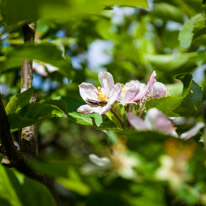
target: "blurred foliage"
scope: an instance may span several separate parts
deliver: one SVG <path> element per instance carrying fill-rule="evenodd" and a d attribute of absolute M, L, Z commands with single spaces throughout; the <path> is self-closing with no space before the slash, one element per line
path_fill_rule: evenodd
<path fill-rule="evenodd" d="M 93 114 L 87 115 L 77 113 L 77 108 L 84 103 L 80 98 L 78 85 L 83 82 L 89 82 L 98 86 L 97 72 L 106 70 L 113 74 L 115 81 L 125 83 L 133 79 L 146 83 L 153 70 L 157 70 L 157 80 L 166 84 L 167 88 L 172 90 L 168 96 L 158 99 L 154 98 L 147 102 L 146 108 L 156 107 L 169 116 L 187 116 L 183 123 L 177 126 L 177 132 L 181 133 L 189 129 L 198 121 L 205 121 L 206 117 L 206 58 L 205 37 L 206 27 L 205 6 L 201 0 L 175 0 L 171 1 L 161 0 L 126 0 L 60 0 L 30 1 L 22 0 L 16 1 L 8 0 L 0 2 L 0 90 L 5 104 L 13 139 L 19 143 L 21 128 L 35 123 L 37 127 L 39 156 L 38 161 L 31 161 L 31 165 L 37 170 L 51 176 L 56 182 L 56 186 L 62 205 L 99 206 L 104 205 L 111 206 L 118 205 L 129 206 L 202 205 L 206 205 L 206 186 L 205 131 L 201 131 L 193 138 L 187 141 L 176 139 L 154 131 L 146 131 L 138 132 L 119 129 L 106 115 Z M 26 177 L 14 170 L 0 166 L 0 205 L 7 206 L 38 205 L 51 206 L 55 204 L 51 195 L 43 185 Z M 20 94 L 20 69 L 23 59 L 34 60 L 33 88 Z M 35 45 L 23 44 L 22 25 L 36 20 Z M 100 166 L 91 162 L 90 153 L 99 156 L 98 162 L 103 163 L 102 157 L 107 157 L 110 161 L 110 166 L 106 165 Z M 29 104 L 29 100 L 33 93 L 36 97 L 38 102 Z"/>

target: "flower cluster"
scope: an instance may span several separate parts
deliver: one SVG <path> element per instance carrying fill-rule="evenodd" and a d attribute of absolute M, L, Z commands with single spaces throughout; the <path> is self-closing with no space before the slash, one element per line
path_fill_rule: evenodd
<path fill-rule="evenodd" d="M 148 99 L 155 97 L 161 97 L 166 95 L 166 90 L 165 85 L 155 80 L 156 72 L 154 71 L 151 76 L 148 84 L 141 83 L 137 80 L 133 80 L 129 82 L 124 85 L 119 83 L 114 84 L 114 80 L 112 76 L 109 72 L 100 72 L 98 77 L 101 87 L 96 88 L 95 86 L 89 83 L 85 83 L 79 84 L 80 94 L 83 99 L 87 104 L 79 107 L 77 111 L 81 113 L 87 114 L 95 112 L 96 113 L 103 114 L 107 113 L 115 102 L 119 102 L 120 104 L 125 105 L 133 103 L 139 103 L 144 102 Z"/>
<path fill-rule="evenodd" d="M 101 87 L 96 88 L 95 86 L 89 83 L 83 83 L 79 85 L 80 93 L 81 96 L 87 104 L 80 106 L 77 111 L 81 113 L 88 114 L 95 112 L 95 113 L 104 114 L 108 113 L 111 110 L 117 120 L 120 124 L 117 123 L 115 119 L 110 119 L 119 126 L 119 125 L 123 128 L 125 128 L 124 118 L 121 113 L 115 108 L 119 105 L 123 106 L 125 110 L 126 116 L 130 126 L 131 126 L 137 130 L 155 130 L 163 133 L 169 135 L 183 139 L 187 139 L 195 135 L 199 130 L 205 126 L 205 124 L 201 122 L 197 124 L 192 128 L 188 131 L 178 136 L 176 129 L 173 124 L 170 118 L 166 116 L 160 111 L 155 108 L 148 109 L 143 120 L 141 116 L 145 111 L 144 103 L 152 98 L 158 98 L 166 96 L 166 88 L 164 84 L 155 80 L 156 73 L 155 71 L 151 74 L 150 78 L 147 84 L 142 83 L 137 80 L 133 80 L 129 82 L 124 85 L 119 83 L 114 84 L 114 80 L 111 74 L 105 71 L 106 72 L 100 72 L 98 77 Z M 136 113 L 140 116 L 138 116 L 131 112 L 135 107 Z M 128 107 L 129 104 L 132 107 Z"/>

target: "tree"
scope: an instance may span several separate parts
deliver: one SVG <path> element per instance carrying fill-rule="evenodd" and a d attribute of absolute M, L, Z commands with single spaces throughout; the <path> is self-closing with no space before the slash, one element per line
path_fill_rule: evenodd
<path fill-rule="evenodd" d="M 29 1 L 21 0 L 17 2 L 8 0 L 1 3 L 1 35 L 0 79 L 2 94 L 0 100 L 0 133 L 2 161 L 0 168 L 0 204 L 5 205 L 98 205 L 177 205 L 181 203 L 186 205 L 205 204 L 205 148 L 205 81 L 204 76 L 205 54 L 205 2 L 188 0 L 168 2 L 163 0 L 152 3 L 150 10 L 146 0 L 131 0 L 127 2 L 119 0 L 71 1 L 67 0 L 55 1 Z"/>

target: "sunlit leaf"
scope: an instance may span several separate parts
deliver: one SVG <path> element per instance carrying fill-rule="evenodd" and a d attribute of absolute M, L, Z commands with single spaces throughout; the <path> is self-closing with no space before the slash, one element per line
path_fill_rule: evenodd
<path fill-rule="evenodd" d="M 94 113 L 92 114 L 83 114 L 76 112 L 72 112 L 68 114 L 69 117 L 77 123 L 79 124 L 86 125 L 91 125 L 89 126 L 93 125 L 93 121 L 95 121 L 95 123 L 97 126 L 101 125 L 102 121 L 103 123 L 103 119 L 102 115 Z"/>
<path fill-rule="evenodd" d="M 176 77 L 183 82 L 183 91 L 182 95 L 177 97 L 173 96 L 168 96 L 160 98 L 154 98 L 146 102 L 146 108 L 148 109 L 154 107 L 155 107 L 162 111 L 170 116 L 177 116 L 177 114 L 184 115 L 195 114 L 199 109 L 200 104 L 202 100 L 202 90 L 200 86 L 192 80 L 192 75 L 188 74 L 184 75 L 180 75 Z"/>
<path fill-rule="evenodd" d="M 179 37 L 178 38 L 180 42 L 180 46 L 185 49 L 190 47 L 190 46 L 192 42 L 193 36 L 194 36 L 193 31 L 194 19 L 191 19 L 187 21 L 183 26 L 179 34 Z"/>
<path fill-rule="evenodd" d="M 163 19 L 164 21 L 169 20 L 180 22 L 184 21 L 183 20 L 183 16 L 184 16 L 182 12 L 179 8 L 167 3 L 158 3 L 154 8 L 151 13 L 151 15 L 156 17 L 159 18 Z"/>
<path fill-rule="evenodd" d="M 54 117 L 62 117 L 64 114 L 64 112 L 56 106 L 48 104 L 40 103 L 33 103 L 25 105 L 18 113 L 13 113 L 8 115 L 8 119 L 10 124 L 10 129 L 16 130 L 39 122 L 43 120 L 48 119 Z"/>
<path fill-rule="evenodd" d="M 122 0 L 98 0 L 104 5 L 111 6 L 115 5 L 126 6 L 138 7 L 139 6 L 145 8 L 149 8 L 147 1 L 148 0 L 130 0 L 126 1 Z"/>
<path fill-rule="evenodd" d="M 0 203 L 2 199 L 9 205 L 19 206 L 26 205 L 37 206 L 35 205 L 44 206 L 52 206 L 56 205 L 54 200 L 52 196 L 46 187 L 40 183 L 30 179 L 18 173 L 14 173 L 12 170 L 5 168 L 2 166 L 0 166 L 0 177 L 1 175 L 0 182 L 1 182 L 0 187 Z M 38 194 L 38 198 L 33 198 L 33 194 Z M 19 180 L 19 176 L 21 176 L 21 181 Z M 17 174 L 18 176 L 15 175 Z"/>
<path fill-rule="evenodd" d="M 29 103 L 29 101 L 32 95 L 33 89 L 31 88 L 27 90 L 22 93 L 18 94 L 17 95 L 12 97 L 6 106 L 5 110 L 6 110 L 7 115 L 12 114 L 10 113 L 15 113 L 18 108 L 20 109 L 21 108 L 28 103 Z"/>
<path fill-rule="evenodd" d="M 145 55 L 146 59 L 150 61 L 149 62 L 158 70 L 163 71 L 167 72 L 165 71 L 171 72 L 175 70 L 179 69 L 187 64 L 193 63 L 194 65 L 194 58 L 198 56 L 198 53 L 194 52 L 190 53 L 188 53 L 169 55 Z"/>
<path fill-rule="evenodd" d="M 43 62 L 48 63 L 56 67 L 60 73 L 69 79 L 72 79 L 71 62 L 68 57 L 64 57 L 62 51 L 55 46 L 56 45 L 48 44 L 38 44 L 36 45 L 22 45 L 15 48 L 12 48 L 6 55 L 1 63 L 0 62 L 1 67 L 1 71 L 4 71 L 13 67 L 21 66 L 22 62 L 23 59 L 34 60 L 42 61 Z"/>

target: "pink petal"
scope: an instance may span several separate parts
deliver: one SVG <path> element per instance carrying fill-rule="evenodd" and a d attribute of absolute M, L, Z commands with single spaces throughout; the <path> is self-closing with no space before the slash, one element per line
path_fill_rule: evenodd
<path fill-rule="evenodd" d="M 166 88 L 164 84 L 159 82 L 155 82 L 153 86 L 152 93 L 152 97 L 162 97 L 166 95 Z"/>
<path fill-rule="evenodd" d="M 150 128 L 151 130 L 155 130 L 163 132 L 163 133 L 171 135 L 177 137 L 177 134 L 173 126 L 171 121 L 161 112 L 155 108 L 151 108 L 148 112 L 145 118 L 145 121 L 149 129 Z"/>
<path fill-rule="evenodd" d="M 151 93 L 153 87 L 156 80 L 155 79 L 156 73 L 154 70 L 152 74 L 150 77 L 150 79 L 148 83 L 148 91 Z"/>
<path fill-rule="evenodd" d="M 117 83 L 117 85 L 116 83 L 111 91 L 111 95 L 109 99 L 109 102 L 108 103 L 112 105 L 113 103 L 121 98 L 121 94 L 122 88 L 120 83 Z"/>
<path fill-rule="evenodd" d="M 105 91 L 105 93 L 108 97 L 111 90 L 112 90 L 114 86 L 114 82 L 113 77 L 109 72 L 103 71 L 105 72 L 100 72 L 98 76 L 99 82 L 100 82 L 102 87 Z"/>
<path fill-rule="evenodd" d="M 198 133 L 200 129 L 201 129 L 206 125 L 202 122 L 197 123 L 193 128 L 192 128 L 186 132 L 181 134 L 180 138 L 183 139 L 187 140 L 188 139 L 193 136 L 194 136 Z"/>
<path fill-rule="evenodd" d="M 139 92 L 136 96 L 134 100 L 136 101 L 140 101 L 144 99 L 144 98 L 147 94 L 148 90 L 147 86 L 143 83 L 140 83 L 139 87 L 140 91 Z"/>
<path fill-rule="evenodd" d="M 139 89 L 131 88 L 129 89 L 128 89 L 125 95 L 121 101 L 122 104 L 124 105 L 135 100 L 135 98 L 139 92 Z"/>
<path fill-rule="evenodd" d="M 131 125 L 137 130 L 146 130 L 148 129 L 146 124 L 145 124 L 144 120 L 130 112 L 126 114 L 128 120 Z"/>
<path fill-rule="evenodd" d="M 94 113 L 98 113 L 101 114 L 102 108 L 103 107 L 98 106 L 96 107 L 88 105 L 84 105 L 80 106 L 77 110 L 77 112 L 85 114 L 90 114 L 96 112 Z"/>
<path fill-rule="evenodd" d="M 95 100 L 99 99 L 98 98 L 97 94 L 98 92 L 97 88 L 93 85 L 89 83 L 81 83 L 79 86 L 80 94 L 84 101 L 87 102 L 88 99 Z"/>
<path fill-rule="evenodd" d="M 133 80 L 125 84 L 125 87 L 130 89 L 132 90 L 136 90 L 137 92 L 136 91 L 136 95 L 133 99 L 133 101 L 139 101 L 143 99 L 145 95 L 146 97 L 148 89 L 148 88 L 144 83 L 140 83 L 140 82 L 136 80 L 136 81 Z"/>

